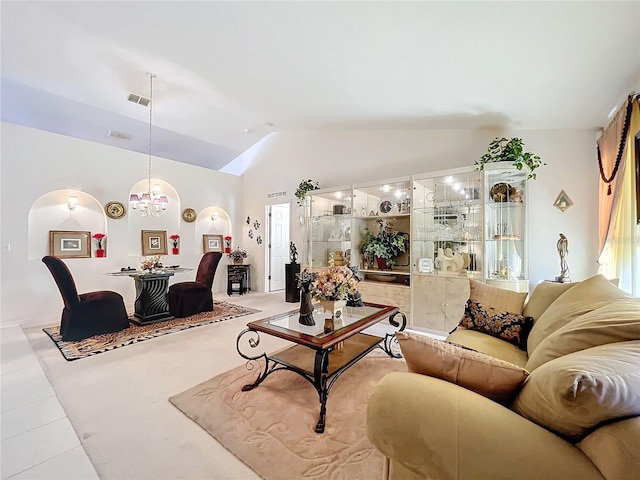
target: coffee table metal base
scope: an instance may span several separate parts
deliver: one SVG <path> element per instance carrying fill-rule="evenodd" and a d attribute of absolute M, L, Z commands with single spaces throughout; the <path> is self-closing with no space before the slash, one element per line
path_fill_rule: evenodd
<path fill-rule="evenodd" d="M 260 373 L 254 383 L 242 386 L 242 391 L 248 391 L 257 387 L 271 374 L 280 370 L 287 370 L 297 373 L 312 384 L 318 393 L 320 406 L 319 418 L 315 428 L 316 433 L 323 433 L 326 425 L 326 405 L 329 393 L 333 385 L 342 374 L 366 355 L 378 347 L 394 358 L 401 358 L 400 354 L 393 351 L 392 346 L 395 338 L 393 334 L 386 333 L 384 338 L 359 332 L 341 343 L 339 348 L 315 350 L 315 355 L 311 355 L 312 349 L 302 345 L 296 345 L 269 356 L 265 353 L 254 357 L 243 354 L 240 348 L 240 342 L 242 337 L 249 334 L 248 343 L 253 348 L 257 348 L 260 342 L 259 332 L 248 327 L 240 333 L 237 339 L 236 346 L 238 352 L 241 356 L 249 361 L 264 360 L 264 368 L 260 367 Z M 406 318 L 403 313 L 399 312 L 389 319 L 390 324 L 402 330 L 406 327 Z M 395 315 L 399 315 L 403 318 L 401 324 L 394 320 Z"/>

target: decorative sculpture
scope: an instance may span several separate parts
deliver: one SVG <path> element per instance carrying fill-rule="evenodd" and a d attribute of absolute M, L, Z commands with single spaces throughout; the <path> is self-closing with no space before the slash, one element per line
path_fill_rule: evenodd
<path fill-rule="evenodd" d="M 313 316 L 314 307 L 312 303 L 311 284 L 318 278 L 318 274 L 305 269 L 301 274 L 296 274 L 297 285 L 301 292 L 301 301 L 299 313 L 300 313 L 298 322 L 303 325 L 310 326 L 316 325 Z"/>
<path fill-rule="evenodd" d="M 557 243 L 557 249 L 560 259 L 560 264 L 561 270 L 560 275 L 555 277 L 555 281 L 561 283 L 567 283 L 571 282 L 569 275 L 569 268 L 567 263 L 566 258 L 568 254 L 568 239 L 564 234 L 560 233 L 560 237 Z"/>
<path fill-rule="evenodd" d="M 290 261 L 292 264 L 296 264 L 297 262 L 298 254 L 297 249 L 294 243 L 295 242 L 290 242 Z"/>
<path fill-rule="evenodd" d="M 452 248 L 447 248 L 446 251 L 442 248 L 438 248 L 438 254 L 435 260 L 436 267 L 442 272 L 450 271 L 451 272 L 457 272 L 463 268 L 464 262 L 464 258 L 458 253 L 453 253 Z"/>

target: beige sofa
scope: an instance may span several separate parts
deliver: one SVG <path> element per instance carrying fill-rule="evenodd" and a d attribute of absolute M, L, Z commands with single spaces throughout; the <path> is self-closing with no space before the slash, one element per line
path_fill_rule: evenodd
<path fill-rule="evenodd" d="M 459 329 L 449 335 L 448 340 L 526 368 L 530 373 L 511 401 L 501 404 L 451 382 L 411 372 L 391 373 L 383 378 L 370 398 L 367 416 L 367 433 L 372 443 L 386 456 L 384 478 L 405 480 L 420 479 L 563 479 L 640 479 L 640 299 L 629 296 L 599 275 L 582 282 L 571 284 L 542 283 L 534 289 L 522 313 L 534 318 L 535 323 L 528 337 L 526 352 L 496 337 L 475 331 Z"/>

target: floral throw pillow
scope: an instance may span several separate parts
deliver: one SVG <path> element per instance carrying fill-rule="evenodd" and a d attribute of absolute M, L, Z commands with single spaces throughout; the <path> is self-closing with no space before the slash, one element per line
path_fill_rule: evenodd
<path fill-rule="evenodd" d="M 468 299 L 465 309 L 464 315 L 459 324 L 459 326 L 470 330 L 474 330 L 494 336 L 515 345 L 522 350 L 526 351 L 527 343 L 527 338 L 534 322 L 534 318 L 520 314 L 502 311 L 496 309 Z"/>

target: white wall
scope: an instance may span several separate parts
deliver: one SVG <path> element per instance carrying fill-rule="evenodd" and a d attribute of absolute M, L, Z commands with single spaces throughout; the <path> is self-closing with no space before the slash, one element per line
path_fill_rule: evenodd
<path fill-rule="evenodd" d="M 596 273 L 597 241 L 597 168 L 594 131 L 586 130 L 545 130 L 502 132 L 460 130 L 305 133 L 274 133 L 242 156 L 252 164 L 241 178 L 168 160 L 154 158 L 153 177 L 169 182 L 181 198 L 178 213 L 189 206 L 202 216 L 191 225 L 179 220 L 180 233 L 181 255 L 167 257 L 171 262 L 195 268 L 201 257 L 201 233 L 225 233 L 207 227 L 206 218 L 216 206 L 230 214 L 234 246 L 247 248 L 253 268 L 253 291 L 264 291 L 265 242 L 259 246 L 254 238 L 249 240 L 246 216 L 260 220 L 259 234 L 265 237 L 265 205 L 291 201 L 291 238 L 302 252 L 302 232 L 297 221 L 302 211 L 297 205 L 293 193 L 302 179 L 317 179 L 323 188 L 471 165 L 485 151 L 488 143 L 495 135 L 522 136 L 528 150 L 538 153 L 548 165 L 538 171 L 538 179 L 530 184 L 530 278 L 532 284 L 559 274 L 559 261 L 555 246 L 560 231 L 569 237 L 569 265 L 573 279 L 580 280 Z M 48 192 L 68 188 L 87 192 L 104 205 L 113 199 L 127 204 L 130 188 L 146 176 L 146 155 L 2 122 L 0 231 L 1 261 L 0 324 L 30 324 L 53 323 L 59 319 L 62 303 L 54 282 L 39 258 L 47 253 L 28 256 L 29 209 L 38 198 Z M 106 219 L 108 257 L 104 259 L 68 259 L 80 291 L 110 289 L 122 293 L 131 312 L 134 298 L 133 280 L 108 276 L 102 273 L 137 264 L 137 233 L 130 231 L 129 213 L 121 220 Z M 563 214 L 551 205 L 562 188 L 576 204 Z M 218 299 L 226 298 L 225 256 L 216 277 L 214 290 Z M 269 192 L 288 191 L 288 198 L 266 199 Z M 192 279 L 195 273 L 185 273 L 172 277 L 172 282 Z M 63 229 L 46 226 L 41 234 L 46 235 L 48 229 Z M 144 219 L 152 228 L 154 219 Z"/>
<path fill-rule="evenodd" d="M 48 240 L 32 242 L 41 251 L 29 252 L 29 234 L 48 237 L 48 230 L 66 230 L 65 225 L 77 225 L 77 229 L 94 231 L 93 225 L 85 225 L 80 208 L 70 218 L 68 214 L 46 220 L 36 216 L 40 220 L 29 226 L 29 212 L 35 201 L 49 192 L 68 188 L 82 191 L 94 197 L 103 206 L 110 201 L 119 201 L 128 206 L 128 195 L 133 186 L 147 176 L 147 156 L 108 146 L 7 123 L 2 123 L 0 228 L 1 264 L 0 321 L 1 325 L 54 323 L 60 320 L 62 301 L 52 277 L 40 259 L 48 253 Z M 133 280 L 127 277 L 111 277 L 103 274 L 128 265 L 137 267 L 140 248 L 140 228 L 166 230 L 168 236 L 174 233 L 181 235 L 180 255 L 163 257 L 164 264 L 178 264 L 196 269 L 202 254 L 202 233 L 220 233 L 207 217 L 215 206 L 228 212 L 234 234 L 241 231 L 242 213 L 241 178 L 169 160 L 153 158 L 153 177 L 168 182 L 177 192 L 179 203 L 171 206 L 170 217 L 148 218 L 130 218 L 135 214 L 128 210 L 126 218 L 115 220 L 104 217 L 105 232 L 107 236 L 107 258 L 71 259 L 65 260 L 74 275 L 79 292 L 105 289 L 116 290 L 124 296 L 128 311 L 132 312 L 135 293 Z M 226 256 L 215 273 L 214 298 L 226 299 Z M 196 222 L 188 224 L 180 219 L 181 210 L 189 206 L 201 215 Z M 194 280 L 196 271 L 174 275 L 170 282 Z M 217 222 L 225 229 L 230 227 L 226 221 Z"/>
<path fill-rule="evenodd" d="M 331 187 L 472 165 L 484 153 L 489 142 L 497 135 L 522 137 L 527 150 L 539 154 L 547 165 L 538 170 L 538 179 L 530 183 L 530 281 L 532 285 L 546 279 L 552 279 L 561 272 L 555 243 L 562 232 L 570 239 L 568 262 L 573 280 L 581 280 L 596 273 L 597 243 L 597 192 L 598 170 L 595 152 L 595 132 L 590 130 L 533 130 L 529 131 L 449 130 L 397 131 L 283 133 L 273 134 L 244 154 L 241 160 L 251 162 L 244 175 L 243 192 L 246 211 L 254 216 L 263 212 L 266 204 L 281 203 L 282 199 L 268 200 L 267 193 L 285 190 L 292 205 L 291 238 L 302 252 L 302 234 L 298 221 L 303 209 L 297 205 L 293 194 L 301 180 L 310 178 L 319 181 L 322 188 Z M 243 232 L 243 245 L 249 249 L 257 271 L 264 271 L 264 248 L 249 240 L 245 228 Z M 575 204 L 564 214 L 551 205 L 563 188 Z M 264 290 L 263 276 L 256 274 L 257 288 Z"/>

